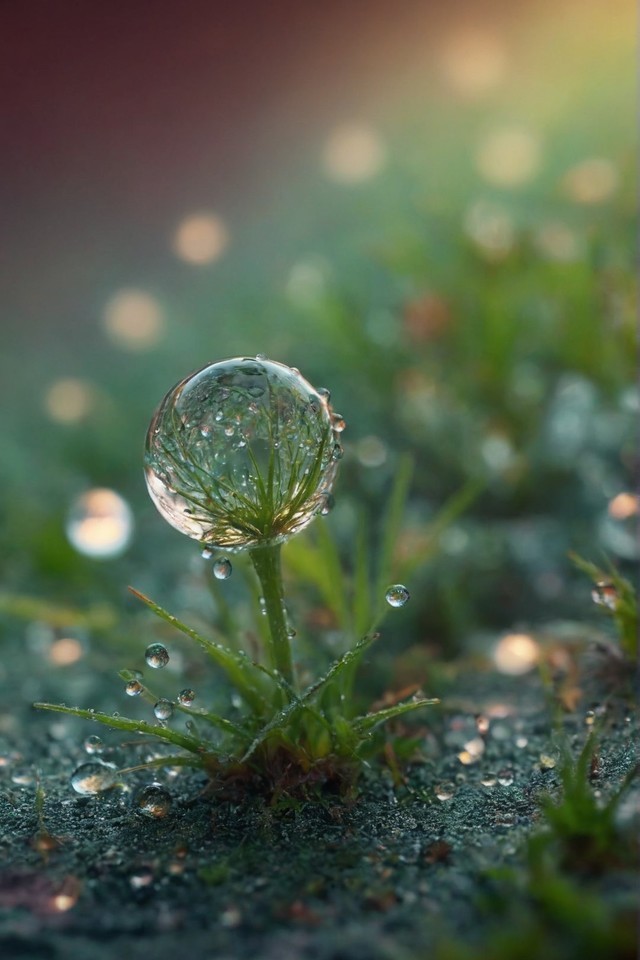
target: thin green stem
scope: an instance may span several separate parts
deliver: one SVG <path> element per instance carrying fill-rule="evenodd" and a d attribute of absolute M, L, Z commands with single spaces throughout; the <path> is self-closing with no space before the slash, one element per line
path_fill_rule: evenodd
<path fill-rule="evenodd" d="M 270 666 L 279 673 L 290 686 L 295 686 L 290 644 L 284 607 L 284 594 L 281 569 L 280 544 L 272 544 L 252 549 L 249 554 L 260 583 L 269 627 L 269 652 Z"/>

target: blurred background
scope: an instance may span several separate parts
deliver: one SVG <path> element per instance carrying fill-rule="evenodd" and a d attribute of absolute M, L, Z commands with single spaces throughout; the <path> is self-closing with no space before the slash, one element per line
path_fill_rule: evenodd
<path fill-rule="evenodd" d="M 102 671 L 140 661 L 148 632 L 125 588 L 130 582 L 184 615 L 209 617 L 208 569 L 195 545 L 163 523 L 146 497 L 140 453 L 152 410 L 173 383 L 210 360 L 260 352 L 296 367 L 316 386 L 326 386 L 348 425 L 332 528 L 349 543 L 357 505 L 364 505 L 375 526 L 403 454 L 412 454 L 416 467 L 400 550 L 416 559 L 411 605 L 387 626 L 391 650 L 420 648 L 448 658 L 507 631 L 535 631 L 552 622 L 596 619 L 587 584 L 566 557 L 572 549 L 601 564 L 606 555 L 626 571 L 637 561 L 634 423 L 637 417 L 634 256 L 636 211 L 633 8 L 628 0 L 529 0 L 521 3 L 412 0 L 265 4 L 162 0 L 101 5 L 25 0 L 4 5 L 0 68 L 4 75 L 0 240 L 2 247 L 0 606 L 6 649 L 0 676 L 24 698 L 44 695 L 56 670 L 79 701 L 86 694 L 86 656 Z M 432 542 L 430 525 L 449 497 L 473 489 L 468 507 Z"/>

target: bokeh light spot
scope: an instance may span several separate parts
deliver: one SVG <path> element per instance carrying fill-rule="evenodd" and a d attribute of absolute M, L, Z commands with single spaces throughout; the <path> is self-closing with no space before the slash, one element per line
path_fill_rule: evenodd
<path fill-rule="evenodd" d="M 78 497 L 71 508 L 66 526 L 66 534 L 72 546 L 80 553 L 96 559 L 108 559 L 121 555 L 129 545 L 133 531 L 133 517 L 130 507 L 124 499 L 114 491 L 106 488 L 95 488 Z"/>
<path fill-rule="evenodd" d="M 73 664 L 83 657 L 83 649 L 81 644 L 76 638 L 61 638 L 54 641 L 50 647 L 48 656 L 51 663 L 57 666 L 65 666 Z"/>
<path fill-rule="evenodd" d="M 93 411 L 95 404 L 95 391 L 90 384 L 82 380 L 74 378 L 61 378 L 50 385 L 44 396 L 44 409 L 52 421 L 63 424 L 74 424 L 84 419 Z"/>
<path fill-rule="evenodd" d="M 198 266 L 210 264 L 219 259 L 228 247 L 229 239 L 228 229 L 220 217 L 214 214 L 203 212 L 187 216 L 179 224 L 174 236 L 173 247 L 176 256 L 190 264 Z"/>
<path fill-rule="evenodd" d="M 563 182 L 564 188 L 569 197 L 575 202 L 589 205 L 602 203 L 609 199 L 617 190 L 619 181 L 618 171 L 612 162 L 603 158 L 589 158 L 572 167 L 565 176 Z"/>
<path fill-rule="evenodd" d="M 331 132 L 326 142 L 323 152 L 323 166 L 326 174 L 331 180 L 346 184 L 355 184 L 369 180 L 379 173 L 383 167 L 386 159 L 386 147 L 378 133 L 370 126 L 364 123 L 353 122 L 337 126 Z"/>
<path fill-rule="evenodd" d="M 124 349 L 134 351 L 144 351 L 156 345 L 165 333 L 165 319 L 161 306 L 155 298 L 143 290 L 131 289 L 124 289 L 119 291 L 109 300 L 104 309 L 103 320 L 105 331 L 113 342 Z"/>
<path fill-rule="evenodd" d="M 481 142 L 476 154 L 476 163 L 478 170 L 487 182 L 500 187 L 507 188 L 517 187 L 531 180 L 539 170 L 541 159 L 541 149 L 539 141 L 535 134 L 525 128 L 513 127 L 494 131 Z"/>
<path fill-rule="evenodd" d="M 494 649 L 493 656 L 496 667 L 499 672 L 513 676 L 522 675 L 528 672 L 535 666 L 539 659 L 540 651 L 538 644 L 530 635 L 521 633 L 512 633 L 502 637 Z"/>
<path fill-rule="evenodd" d="M 626 492 L 621 492 L 612 499 L 608 506 L 608 512 L 611 517 L 618 520 L 623 520 L 639 514 L 639 499 L 637 495 Z"/>
<path fill-rule="evenodd" d="M 446 85 L 455 93 L 466 99 L 478 99 L 497 89 L 505 79 L 507 74 L 508 61 L 507 52 L 503 41 L 499 35 L 485 30 L 467 28 L 446 39 L 442 45 L 440 57 L 440 72 Z"/>

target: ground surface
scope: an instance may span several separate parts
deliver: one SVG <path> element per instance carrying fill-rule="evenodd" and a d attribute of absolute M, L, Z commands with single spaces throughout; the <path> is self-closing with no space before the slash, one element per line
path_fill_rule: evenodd
<path fill-rule="evenodd" d="M 9 722 L 0 773 L 0 845 L 3 868 L 0 883 L 0 954 L 5 958 L 169 958 L 186 948 L 192 958 L 308 958 L 347 960 L 428 956 L 454 938 L 477 950 L 493 935 L 483 898 L 490 886 L 486 871 L 505 864 L 523 870 L 523 845 L 530 832 L 540 829 L 540 795 L 558 786 L 558 735 L 552 736 L 548 697 L 536 675 L 509 679 L 490 674 L 454 682 L 445 708 L 420 737 L 421 762 L 410 768 L 406 785 L 394 785 L 388 768 L 369 770 L 356 801 L 346 805 L 336 800 L 271 809 L 254 798 L 237 805 L 200 796 L 201 781 L 187 773 L 165 781 L 174 796 L 172 811 L 164 820 L 148 820 L 135 810 L 130 789 L 117 788 L 91 798 L 76 797 L 68 783 L 76 763 L 89 759 L 82 747 L 83 735 L 102 732 L 92 725 L 24 712 L 24 722 Z M 605 800 L 633 763 L 634 722 L 624 701 L 609 698 L 598 705 L 596 723 L 603 724 L 599 767 L 593 784 Z M 602 884 L 602 896 L 614 911 L 633 905 L 633 875 L 613 870 Z M 589 729 L 582 709 L 564 719 L 565 741 L 577 752 Z M 487 719 L 480 722 L 484 751 L 478 761 L 467 766 L 457 758 L 465 743 L 478 736 L 478 715 Z M 127 764 L 132 750 L 107 735 L 104 759 Z M 35 770 L 46 795 L 40 812 L 36 801 Z M 630 817 L 628 800 L 621 815 Z"/>

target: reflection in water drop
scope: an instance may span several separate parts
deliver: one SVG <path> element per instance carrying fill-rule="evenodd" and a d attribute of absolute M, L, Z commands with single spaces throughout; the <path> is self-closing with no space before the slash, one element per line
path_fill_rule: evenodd
<path fill-rule="evenodd" d="M 328 177 L 337 182 L 345 184 L 354 184 L 364 182 L 374 177 L 383 168 L 386 157 L 386 147 L 376 131 L 365 123 L 354 122 L 337 126 L 331 133 L 325 145 L 323 156 L 323 166 Z"/>
<path fill-rule="evenodd" d="M 603 606 L 611 610 L 615 610 L 619 601 L 619 595 L 617 589 L 613 583 L 605 581 L 599 581 L 592 590 L 591 595 L 593 602 L 600 606 Z"/>
<path fill-rule="evenodd" d="M 86 738 L 84 742 L 84 748 L 86 752 L 91 755 L 101 754 L 104 750 L 104 744 L 100 737 L 95 735 L 91 735 Z"/>
<path fill-rule="evenodd" d="M 455 795 L 455 783 L 448 781 L 437 784 L 434 788 L 434 792 L 437 799 L 441 801 L 448 801 Z"/>
<path fill-rule="evenodd" d="M 232 575 L 232 563 L 226 558 L 220 558 L 215 561 L 212 567 L 214 577 L 219 580 L 226 580 Z"/>
<path fill-rule="evenodd" d="M 165 817 L 170 813 L 172 805 L 172 798 L 170 793 L 160 784 L 155 782 L 145 786 L 138 790 L 134 796 L 133 803 L 136 810 L 143 815 L 152 819 L 161 819 Z"/>
<path fill-rule="evenodd" d="M 180 531 L 211 546 L 235 551 L 267 542 L 281 542 L 313 520 L 336 475 L 335 434 L 327 401 L 294 369 L 273 361 L 238 358 L 211 364 L 182 381 L 168 393 L 155 414 L 148 432 L 145 459 L 147 484 L 151 498 L 164 518 Z"/>
<path fill-rule="evenodd" d="M 125 693 L 129 696 L 133 697 L 141 694 L 143 690 L 143 686 L 137 679 L 132 679 L 126 683 L 125 688 Z"/>
<path fill-rule="evenodd" d="M 405 586 L 401 584 L 395 584 L 388 588 L 385 595 L 386 602 L 392 607 L 397 608 L 404 606 L 410 598 L 409 592 Z"/>
<path fill-rule="evenodd" d="M 80 765 L 73 773 L 71 777 L 71 786 L 76 793 L 85 796 L 93 795 L 106 790 L 114 786 L 116 769 L 113 764 L 107 764 L 101 761 L 95 760 Z"/>
<path fill-rule="evenodd" d="M 167 699 L 162 698 L 155 703 L 154 708 L 154 715 L 158 720 L 163 721 L 170 719 L 174 712 L 174 706 L 172 702 Z"/>
<path fill-rule="evenodd" d="M 195 699 L 196 695 L 194 691 L 189 688 L 184 688 L 178 695 L 178 702 L 182 705 L 186 706 L 190 706 Z"/>
<path fill-rule="evenodd" d="M 152 668 L 157 669 L 165 667 L 169 661 L 169 654 L 165 646 L 160 643 L 152 643 L 147 648 L 145 652 L 145 659 L 147 664 Z"/>

